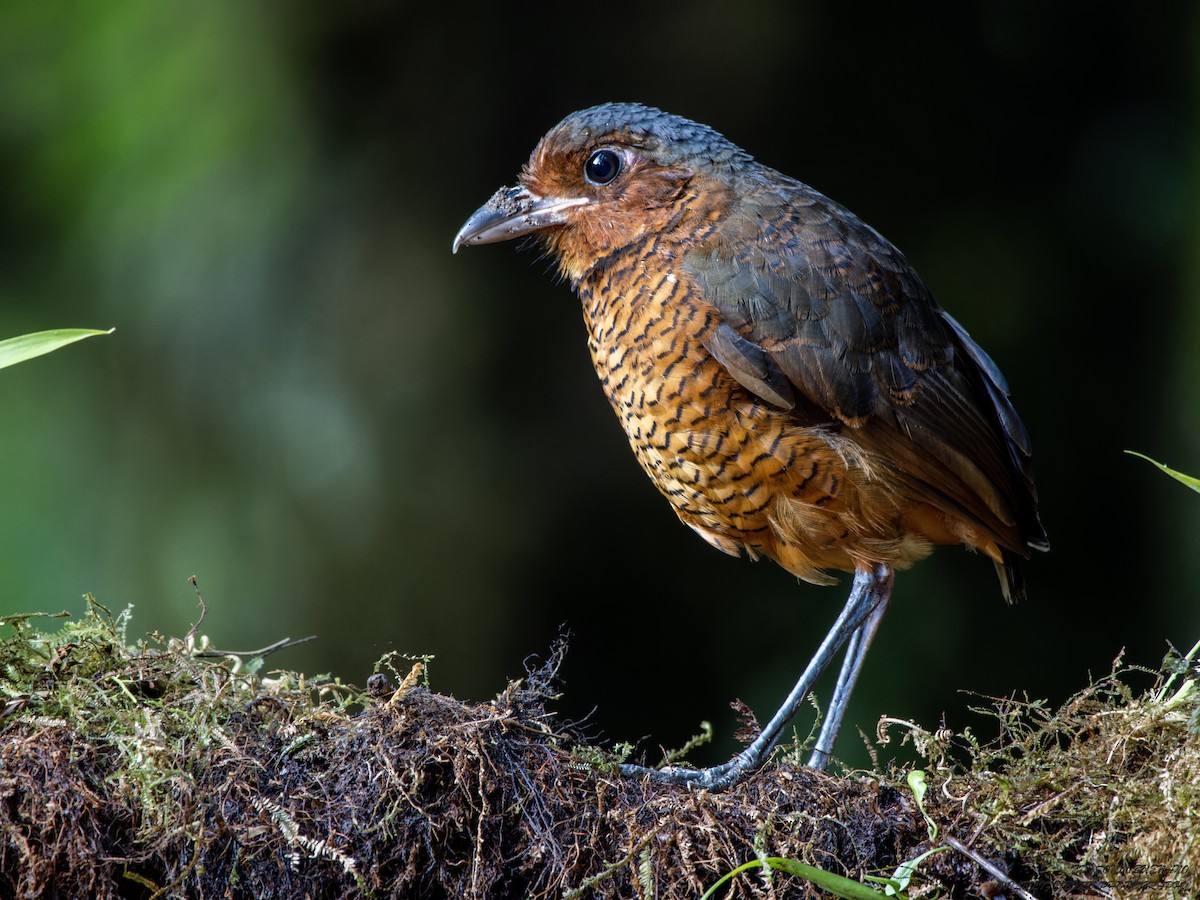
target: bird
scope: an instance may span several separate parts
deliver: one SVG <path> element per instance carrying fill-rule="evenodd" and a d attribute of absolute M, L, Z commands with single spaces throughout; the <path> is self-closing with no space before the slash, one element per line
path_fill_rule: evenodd
<path fill-rule="evenodd" d="M 1029 433 L 1015 410 L 1006 380 L 993 360 L 940 305 L 902 252 L 853 213 L 806 184 L 769 167 L 708 126 L 640 103 L 606 103 L 571 113 L 539 140 L 512 187 L 501 187 L 454 236 L 452 250 L 530 236 L 541 245 L 580 299 L 593 368 L 641 466 L 683 523 L 724 554 L 769 558 L 804 582 L 831 584 L 834 572 L 853 573 L 849 599 L 789 695 L 755 740 L 726 763 L 705 768 L 620 766 L 627 776 L 714 790 L 729 789 L 766 765 L 792 717 L 839 652 L 844 659 L 808 765 L 825 769 L 868 648 L 890 601 L 894 574 L 927 556 L 935 545 L 963 545 L 991 559 L 999 575 L 1002 595 L 1010 604 L 1026 596 L 1024 566 L 1032 551 L 1050 549 L 1038 512 Z"/>

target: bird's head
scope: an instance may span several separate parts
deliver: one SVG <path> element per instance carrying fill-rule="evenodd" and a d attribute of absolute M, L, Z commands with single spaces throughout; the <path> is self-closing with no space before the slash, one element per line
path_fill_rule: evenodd
<path fill-rule="evenodd" d="M 733 195 L 733 174 L 753 161 L 749 155 L 706 126 L 639 104 L 605 104 L 571 114 L 543 137 L 522 170 L 517 187 L 502 188 L 469 218 L 454 239 L 453 247 L 497 242 L 536 233 L 557 258 L 561 271 L 575 284 L 599 261 L 655 234 L 669 240 L 672 231 L 695 234 L 698 221 L 690 217 L 715 218 Z"/>

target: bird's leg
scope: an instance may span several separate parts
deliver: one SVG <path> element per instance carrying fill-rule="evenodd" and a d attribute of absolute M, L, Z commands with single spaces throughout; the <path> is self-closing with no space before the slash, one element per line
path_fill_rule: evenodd
<path fill-rule="evenodd" d="M 889 604 L 893 576 L 889 573 L 878 603 L 849 639 L 843 663 L 829 707 L 808 765 L 815 770 L 824 770 L 829 760 L 847 708 L 849 699 L 861 670 L 863 662 Z"/>
<path fill-rule="evenodd" d="M 619 765 L 621 773 L 667 783 L 688 784 L 712 790 L 722 790 L 734 785 L 766 762 L 784 730 L 833 658 L 873 615 L 881 605 L 886 607 L 892 583 L 892 570 L 884 564 L 871 569 L 856 569 L 851 594 L 837 619 L 783 704 L 752 743 L 727 763 L 705 769 L 691 770 L 671 767 L 659 770 L 628 764 Z M 858 659 L 852 667 L 853 675 L 847 678 L 845 694 L 847 699 L 870 640 L 859 637 L 854 654 Z M 828 728 L 829 718 L 820 735 L 832 745 L 837 730 Z M 873 635 L 878 620 L 870 630 Z"/>

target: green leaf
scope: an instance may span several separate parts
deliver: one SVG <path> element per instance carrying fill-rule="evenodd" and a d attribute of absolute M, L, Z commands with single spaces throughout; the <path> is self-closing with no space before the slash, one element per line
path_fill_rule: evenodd
<path fill-rule="evenodd" d="M 937 841 L 938 826 L 927 813 L 923 802 L 927 789 L 927 785 L 924 771 L 917 769 L 909 772 L 907 776 L 907 782 L 914 795 L 915 801 L 927 824 L 927 830 L 931 841 Z"/>
<path fill-rule="evenodd" d="M 1181 473 L 1170 468 L 1145 455 L 1135 451 L 1125 450 L 1126 453 L 1146 460 L 1156 466 L 1164 472 L 1197 492 L 1200 492 L 1200 479 Z"/>
<path fill-rule="evenodd" d="M 942 845 L 926 851 L 915 858 L 904 862 L 899 865 L 890 880 L 867 875 L 867 880 L 885 885 L 885 893 L 889 896 L 902 896 L 902 892 L 907 889 L 919 865 L 929 856 L 949 849 L 949 847 Z"/>
<path fill-rule="evenodd" d="M 743 871 L 761 865 L 774 869 L 785 871 L 806 879 L 843 900 L 879 900 L 882 896 L 879 892 L 857 881 L 791 859 L 771 857 L 745 863 L 724 876 L 707 890 L 700 900 L 708 900 L 722 884 Z"/>
<path fill-rule="evenodd" d="M 0 341 L 0 369 L 51 352 L 69 344 L 96 335 L 111 334 L 115 329 L 104 330 L 84 329 L 57 329 L 23 335 Z"/>
<path fill-rule="evenodd" d="M 920 809 L 924 811 L 923 802 L 927 787 L 924 770 L 914 769 L 908 773 L 906 780 Z"/>

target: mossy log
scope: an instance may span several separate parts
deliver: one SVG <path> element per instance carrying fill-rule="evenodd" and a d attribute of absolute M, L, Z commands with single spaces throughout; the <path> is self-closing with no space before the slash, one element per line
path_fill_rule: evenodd
<path fill-rule="evenodd" d="M 905 897 L 1192 897 L 1200 894 L 1200 749 L 1195 672 L 1189 659 L 1171 657 L 1150 688 L 1136 697 L 1119 672 L 1089 687 L 1055 712 L 1038 703 L 998 703 L 992 710 L 1000 736 L 983 745 L 972 735 L 905 730 L 925 760 L 923 802 L 902 768 L 828 775 L 805 769 L 790 752 L 734 790 L 717 794 L 626 779 L 615 773 L 613 753 L 593 747 L 552 714 L 561 646 L 488 703 L 466 704 L 429 690 L 420 667 L 374 676 L 366 690 L 290 672 L 261 673 L 262 657 L 217 653 L 196 637 L 128 642 L 127 621 L 90 600 L 85 616 L 47 634 L 39 617 L 9 617 L 0 656 L 4 708 L 0 714 L 0 896 L 124 898 L 399 897 L 698 897 L 739 864 L 773 857 L 797 860 L 881 891 L 900 866 L 934 848 L 903 887 Z M 717 897 L 831 897 L 806 878 L 761 866 L 722 883 Z"/>

